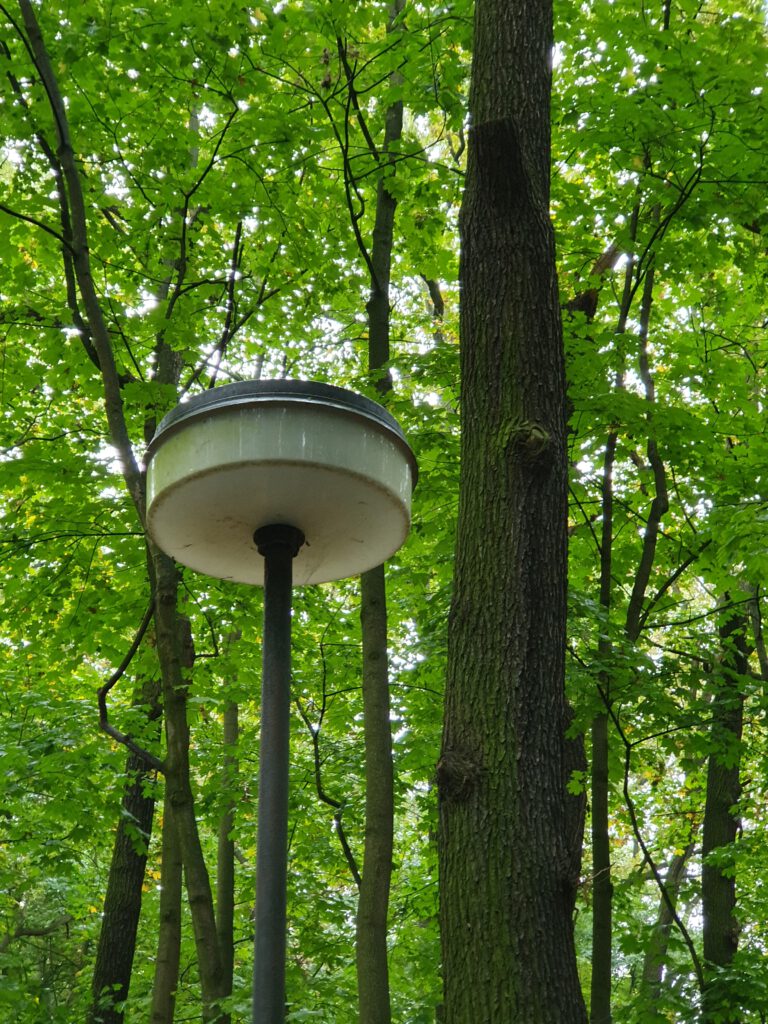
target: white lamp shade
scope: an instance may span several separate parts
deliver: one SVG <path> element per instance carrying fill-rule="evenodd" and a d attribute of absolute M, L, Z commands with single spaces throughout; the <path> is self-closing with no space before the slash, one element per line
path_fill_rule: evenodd
<path fill-rule="evenodd" d="M 293 563 L 293 581 L 297 586 L 351 577 L 384 562 L 403 544 L 409 530 L 411 493 L 417 477 L 416 461 L 396 421 L 380 405 L 352 392 L 316 382 L 286 381 L 247 381 L 210 390 L 175 408 L 161 423 L 147 453 L 147 529 L 157 546 L 183 564 L 210 576 L 263 585 L 265 561 L 256 548 L 252 534 L 261 527 L 278 524 L 295 526 L 305 534 L 305 541 Z"/>

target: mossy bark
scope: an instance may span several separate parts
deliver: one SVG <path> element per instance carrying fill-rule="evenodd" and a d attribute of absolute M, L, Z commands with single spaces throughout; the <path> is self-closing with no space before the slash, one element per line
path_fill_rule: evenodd
<path fill-rule="evenodd" d="M 567 809 L 564 676 L 567 554 L 567 470 L 565 450 L 565 383 L 553 235 L 549 217 L 549 113 L 552 15 L 549 3 L 478 0 L 475 9 L 475 37 L 466 186 L 461 215 L 461 280 L 462 464 L 454 594 L 449 626 L 449 655 L 442 754 L 439 762 L 441 909 L 446 1024 L 584 1024 L 586 1015 L 576 969 L 572 926 L 573 862 Z"/>

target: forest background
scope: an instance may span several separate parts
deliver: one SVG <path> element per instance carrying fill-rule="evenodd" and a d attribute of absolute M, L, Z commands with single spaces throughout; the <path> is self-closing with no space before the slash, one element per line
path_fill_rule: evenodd
<path fill-rule="evenodd" d="M 370 1004 L 369 1021 L 433 1022 L 442 1013 L 436 851 L 438 767 L 459 474 L 458 213 L 464 180 L 472 19 L 471 4 L 291 2 L 244 7 L 220 1 L 194 7 L 90 3 L 0 6 L 0 258 L 1 394 L 0 1015 L 11 1023 L 246 1019 L 250 987 L 261 592 L 176 570 L 144 545 L 141 453 L 161 416 L 184 396 L 227 381 L 284 375 L 348 386 L 384 401 L 403 426 L 421 465 L 410 540 L 386 569 L 388 641 L 381 639 L 383 576 L 295 592 L 288 986 L 289 1020 L 353 1021 Z M 585 736 L 588 765 L 568 778 L 573 798 L 587 796 L 587 842 L 576 895 L 575 938 L 581 982 L 593 1021 L 765 1021 L 768 1014 L 766 750 L 768 659 L 764 637 L 766 558 L 766 34 L 761 3 L 556 3 L 552 119 L 552 200 L 568 375 L 570 492 L 568 688 L 574 740 Z M 389 908 L 365 876 L 371 863 L 393 865 Z M 151 618 L 153 595 L 165 595 L 172 619 Z M 394 852 L 373 841 L 389 820 Z M 392 763 L 392 794 L 364 781 L 385 778 Z M 160 741 L 161 713 L 176 726 Z M 189 899 L 180 903 L 182 856 Z"/>

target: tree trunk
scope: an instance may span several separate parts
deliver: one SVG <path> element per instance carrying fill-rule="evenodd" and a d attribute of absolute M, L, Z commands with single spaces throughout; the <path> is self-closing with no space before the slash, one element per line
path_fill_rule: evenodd
<path fill-rule="evenodd" d="M 235 790 L 238 768 L 236 749 L 238 738 L 238 704 L 229 701 L 224 707 L 223 740 L 223 776 L 222 783 L 226 796 L 227 804 L 219 824 L 216 889 L 216 916 L 224 979 L 225 992 L 229 995 L 232 991 L 234 960 L 234 909 L 235 887 L 235 845 L 231 835 L 234 827 L 235 809 L 237 801 Z"/>
<path fill-rule="evenodd" d="M 203 1005 L 203 1022 L 225 1024 L 229 1017 L 220 1010 L 219 1001 L 226 995 L 210 881 L 203 854 L 197 824 L 190 778 L 189 753 L 189 732 L 186 707 L 186 684 L 183 672 L 182 630 L 177 609 L 177 572 L 174 561 L 153 546 L 152 556 L 155 590 L 157 651 L 163 674 L 163 700 L 165 719 L 167 751 L 166 760 L 166 799 L 171 806 L 184 866 L 184 873 L 197 953 Z"/>
<path fill-rule="evenodd" d="M 161 883 L 158 938 L 150 1020 L 150 1024 L 173 1024 L 176 992 L 178 986 L 181 939 L 182 861 L 178 835 L 173 818 L 172 803 L 166 799 L 164 806 L 162 845 Z"/>
<path fill-rule="evenodd" d="M 702 835 L 702 885 L 703 949 L 705 961 L 718 969 L 730 965 L 738 948 L 739 926 L 736 916 L 736 878 L 733 872 L 708 862 L 709 855 L 734 843 L 738 834 L 739 820 L 734 810 L 740 798 L 740 769 L 744 695 L 741 678 L 748 673 L 748 655 L 745 638 L 747 619 L 744 615 L 725 612 L 726 618 L 719 630 L 723 651 L 722 672 L 715 684 L 712 708 L 711 751 L 708 760 L 706 793 Z M 707 982 L 704 993 L 704 1024 L 733 1024 L 741 1018 L 738 1011 L 728 1009 L 715 973 Z"/>
<path fill-rule="evenodd" d="M 612 1024 L 612 960 L 613 892 L 611 869 L 609 818 L 610 748 L 609 715 L 607 710 L 594 718 L 591 731 L 592 743 L 591 784 L 592 794 L 593 919 L 592 924 L 592 972 L 590 992 L 590 1024 Z M 637 642 L 641 629 L 641 615 L 647 587 L 653 565 L 661 520 L 668 508 L 665 469 L 652 436 L 647 441 L 648 460 L 654 472 L 655 491 L 625 619 L 625 634 L 631 643 Z M 615 430 L 611 430 L 606 441 L 601 496 L 602 526 L 600 544 L 600 606 L 604 616 L 598 648 L 598 656 L 603 666 L 610 662 L 612 647 L 609 631 L 613 584 L 613 474 L 618 436 Z M 645 275 L 640 312 L 640 347 L 638 362 L 651 417 L 655 401 L 654 383 L 648 363 L 647 342 L 653 297 L 654 273 L 652 266 Z M 635 270 L 631 263 L 625 270 L 624 288 L 617 328 L 618 336 L 625 333 L 632 301 L 632 287 Z M 602 670 L 599 674 L 601 697 L 608 710 L 612 701 L 610 671 Z M 636 205 L 632 215 L 630 232 L 633 242 L 636 237 L 639 209 Z M 623 390 L 625 371 L 622 364 L 615 374 L 615 388 Z M 658 220 L 658 209 L 653 216 Z"/>
<path fill-rule="evenodd" d="M 657 920 L 644 956 L 640 995 L 640 1001 L 645 1013 L 653 1014 L 655 1005 L 661 995 L 664 966 L 666 962 L 669 936 L 673 922 L 673 917 L 669 904 L 664 898 L 660 898 Z M 685 875 L 685 868 L 696 847 L 691 842 L 682 853 L 674 855 L 668 867 L 665 879 L 665 888 L 673 906 L 676 906 L 680 887 Z M 659 1014 L 659 1021 L 667 1021 L 667 1017 Z"/>
<path fill-rule="evenodd" d="M 594 718 L 591 729 L 592 748 L 591 771 L 591 831 L 592 853 L 592 968 L 590 992 L 590 1024 L 611 1024 L 612 967 L 612 919 L 613 889 L 611 877 L 609 822 L 609 757 L 608 714 L 604 713 Z"/>
<path fill-rule="evenodd" d="M 390 1024 L 390 1001 L 387 959 L 387 922 L 393 846 L 393 776 L 387 650 L 387 619 L 384 568 L 380 567 L 362 575 L 361 584 L 361 609 L 363 644 L 363 672 L 366 798 L 365 815 L 365 850 L 357 913 L 356 957 L 360 1024 Z"/>
<path fill-rule="evenodd" d="M 388 665 L 385 567 L 380 565 L 361 576 L 361 620 L 363 651 L 362 680 L 364 715 L 366 797 L 365 802 L 365 843 L 356 922 L 356 957 L 359 1024 L 390 1024 L 391 1018 L 387 948 L 387 923 L 392 864 L 394 821 L 393 774 Z M 383 175 L 379 180 L 370 260 L 371 290 L 367 306 L 369 335 L 368 354 L 369 371 L 380 393 L 385 396 L 393 384 L 387 367 L 390 357 L 390 282 L 396 200 L 387 188 Z M 402 135 L 403 105 L 401 101 L 389 105 L 385 117 L 385 133 L 381 161 L 392 162 L 391 147 Z M 395 20 L 403 8 L 403 0 L 394 0 L 389 9 L 388 33 L 393 30 Z"/>
<path fill-rule="evenodd" d="M 184 866 L 196 944 L 203 1002 L 203 1022 L 225 1024 L 229 1018 L 218 1007 L 224 988 L 210 885 L 200 843 L 189 776 L 188 726 L 186 720 L 186 688 L 182 672 L 181 651 L 183 637 L 176 605 L 177 587 L 175 563 L 148 542 L 150 573 L 155 595 L 155 619 L 158 658 L 161 670 L 167 744 L 166 773 L 166 798 L 172 805 Z M 133 449 L 123 408 L 122 383 L 106 318 L 92 273 L 86 204 L 79 163 L 75 155 L 65 103 L 36 18 L 35 5 L 28 0 L 18 0 L 36 72 L 43 81 L 57 133 L 57 156 L 61 172 L 60 205 L 69 225 L 65 261 L 73 271 L 90 335 L 90 355 L 100 371 L 110 441 L 119 455 L 123 478 L 140 521 L 144 524 L 146 508 L 145 477 Z M 161 330 L 156 347 L 158 383 L 177 382 L 182 357 L 164 342 Z M 186 255 L 182 247 L 175 294 L 180 294 Z"/>
<path fill-rule="evenodd" d="M 611 872 L 609 821 L 609 714 L 606 709 L 593 720 L 591 728 L 591 805 L 592 884 L 592 928 L 590 1004 L 590 1024 L 611 1024 L 613 890 Z M 616 431 L 610 431 L 605 448 L 601 500 L 602 523 L 600 547 L 600 606 L 604 619 L 600 627 L 601 636 L 598 642 L 598 656 L 604 666 L 610 658 L 612 647 L 608 632 L 612 599 L 613 521 L 613 472 L 617 440 Z M 608 707 L 610 702 L 610 673 L 604 670 L 599 673 L 602 700 Z"/>
<path fill-rule="evenodd" d="M 567 554 L 566 522 L 565 387 L 553 239 L 549 215 L 549 115 L 552 13 L 548 2 L 478 0 L 475 9 L 475 37 L 466 186 L 461 215 L 461 282 L 462 456 L 456 566 L 451 614 L 443 746 L 439 764 L 441 908 L 446 1024 L 584 1024 L 586 1015 L 576 969 L 572 922 L 572 863 L 566 803 L 564 670 Z"/>
<path fill-rule="evenodd" d="M 124 1010 L 117 1008 L 127 1000 L 134 956 L 142 899 L 142 888 L 154 813 L 154 785 L 146 771 L 143 758 L 131 753 L 126 761 L 126 781 L 122 803 L 122 814 L 116 832 L 105 898 L 102 922 L 92 983 L 93 1001 L 87 1017 L 88 1024 L 123 1024 Z M 159 684 L 152 684 L 137 702 L 147 705 L 147 715 L 150 721 L 157 721 L 161 712 L 159 704 Z"/>

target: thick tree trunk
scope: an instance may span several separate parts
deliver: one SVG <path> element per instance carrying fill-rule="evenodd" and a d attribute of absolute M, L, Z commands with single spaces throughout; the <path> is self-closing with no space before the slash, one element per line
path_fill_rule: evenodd
<path fill-rule="evenodd" d="M 93 1001 L 87 1017 L 88 1024 L 123 1024 L 124 1012 L 120 1007 L 128 996 L 140 914 L 148 844 L 151 835 L 155 800 L 153 786 L 146 771 L 143 759 L 132 753 L 126 762 L 126 782 L 122 803 L 122 813 L 116 832 L 105 898 L 102 922 L 92 983 Z M 140 703 L 147 705 L 148 719 L 156 722 L 161 712 L 159 704 L 159 685 L 152 684 L 140 698 Z"/>
<path fill-rule="evenodd" d="M 748 655 L 745 639 L 747 624 L 746 616 L 730 613 L 719 630 L 723 650 L 722 673 L 715 686 L 712 708 L 711 741 L 712 749 L 708 761 L 705 807 L 702 834 L 702 885 L 703 949 L 705 961 L 717 968 L 727 967 L 732 961 L 738 948 L 739 926 L 736 916 L 736 879 L 734 873 L 708 862 L 709 854 L 735 843 L 740 823 L 734 809 L 740 798 L 740 758 L 744 699 L 742 677 L 748 672 Z M 726 1009 L 722 1003 L 716 974 L 707 981 L 704 993 L 704 1024 L 734 1024 L 741 1019 L 738 1011 Z"/>
<path fill-rule="evenodd" d="M 173 1024 L 176 992 L 178 986 L 181 942 L 182 863 L 180 845 L 175 827 L 171 802 L 166 800 L 164 805 L 162 843 L 161 887 L 160 898 L 158 940 L 150 1019 L 150 1024 Z"/>
<path fill-rule="evenodd" d="M 478 0 L 475 9 L 475 38 L 466 187 L 461 215 L 462 463 L 454 597 L 449 626 L 449 656 L 442 755 L 439 763 L 441 907 L 446 1024 L 583 1024 L 586 1015 L 576 969 L 572 922 L 572 863 L 566 806 L 564 666 L 567 552 L 566 524 L 565 387 L 552 228 L 549 217 L 549 114 L 552 13 L 548 2 Z"/>

